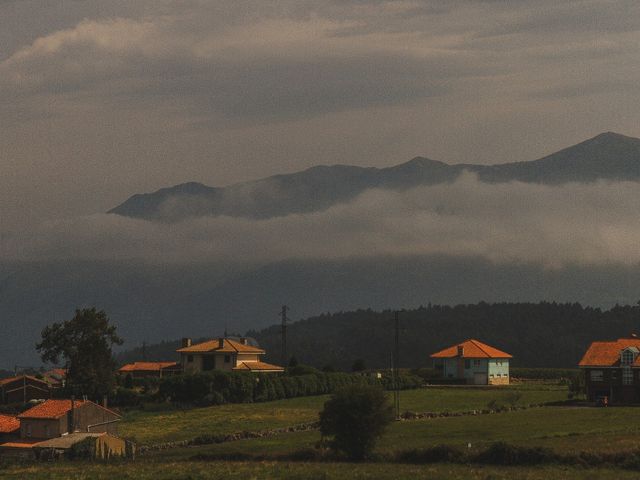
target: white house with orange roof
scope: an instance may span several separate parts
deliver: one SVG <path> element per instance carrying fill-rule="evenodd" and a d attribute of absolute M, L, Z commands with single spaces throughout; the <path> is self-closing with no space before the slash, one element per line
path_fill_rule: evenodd
<path fill-rule="evenodd" d="M 509 384 L 509 361 L 512 357 L 511 355 L 479 341 L 474 339 L 470 339 L 446 348 L 431 355 L 434 367 L 443 378 L 464 380 L 467 384 L 484 385 L 504 385 Z"/>
<path fill-rule="evenodd" d="M 262 373 L 276 373 L 285 371 L 283 367 L 263 362 L 260 358 L 266 353 L 263 349 L 248 344 L 247 338 L 241 338 L 237 341 L 227 338 L 219 338 L 196 344 L 192 344 L 188 337 L 182 340 L 182 347 L 176 351 L 180 354 L 180 363 L 184 372 L 189 373 L 195 373 L 214 370 L 231 371 L 240 371 Z"/>

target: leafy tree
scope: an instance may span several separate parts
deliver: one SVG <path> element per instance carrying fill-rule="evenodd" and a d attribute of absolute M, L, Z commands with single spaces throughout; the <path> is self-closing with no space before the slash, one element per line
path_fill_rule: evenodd
<path fill-rule="evenodd" d="M 115 365 L 112 355 L 112 345 L 120 345 L 124 342 L 116 333 L 116 327 L 110 324 L 105 311 L 98 311 L 94 308 L 76 310 L 75 316 L 70 320 L 52 324 L 44 328 L 42 332 L 42 341 L 36 344 L 36 348 L 41 355 L 42 361 L 57 364 L 62 360 L 67 371 L 66 387 L 70 393 L 86 395 L 96 399 L 111 392 L 115 385 Z"/>
<path fill-rule="evenodd" d="M 355 372 L 361 372 L 365 370 L 366 368 L 364 361 L 365 360 L 359 359 L 355 360 L 355 361 L 352 366 L 352 371 Z"/>
<path fill-rule="evenodd" d="M 379 386 L 365 385 L 352 385 L 339 390 L 325 403 L 324 408 L 320 415 L 320 427 L 322 435 L 332 437 L 330 444 L 334 450 L 344 453 L 351 459 L 360 460 L 366 458 L 373 451 L 377 439 L 383 434 L 385 429 L 394 418 L 393 410 L 383 390 Z"/>
<path fill-rule="evenodd" d="M 299 365 L 299 363 L 296 357 L 294 356 L 292 356 L 289 361 L 288 366 L 289 367 L 295 367 Z"/>

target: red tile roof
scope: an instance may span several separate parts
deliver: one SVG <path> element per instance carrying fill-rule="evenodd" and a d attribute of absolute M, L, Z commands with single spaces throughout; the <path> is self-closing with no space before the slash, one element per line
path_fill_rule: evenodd
<path fill-rule="evenodd" d="M 265 350 L 249 345 L 245 345 L 237 341 L 225 338 L 223 341 L 223 347 L 221 348 L 219 343 L 219 339 L 212 340 L 186 347 L 178 349 L 177 352 L 186 353 L 200 353 L 217 351 L 223 353 L 247 353 L 264 354 Z"/>
<path fill-rule="evenodd" d="M 9 442 L 0 444 L 0 448 L 31 448 L 38 444 L 42 442 L 42 440 L 28 439 L 21 439 L 14 442 Z"/>
<path fill-rule="evenodd" d="M 640 351 L 640 338 L 624 338 L 613 341 L 596 341 L 591 344 L 578 364 L 580 366 L 612 366 L 619 365 L 620 361 L 620 354 L 622 350 L 628 347 L 637 347 Z M 634 366 L 640 366 L 640 355 L 634 363 Z"/>
<path fill-rule="evenodd" d="M 18 418 L 37 418 L 56 419 L 61 417 L 71 410 L 71 400 L 49 399 L 33 407 L 18 415 Z M 87 402 L 83 400 L 74 400 L 74 408 L 78 408 Z"/>
<path fill-rule="evenodd" d="M 233 370 L 252 371 L 284 371 L 283 367 L 258 361 L 252 361 L 250 362 L 238 362 L 237 366 L 233 368 Z"/>
<path fill-rule="evenodd" d="M 20 428 L 20 423 L 17 417 L 13 416 L 0 414 L 0 433 L 6 434 L 14 432 Z"/>
<path fill-rule="evenodd" d="M 41 383 L 46 385 L 46 381 L 37 378 L 32 376 L 26 375 L 19 375 L 21 376 L 17 376 L 1 379 L 0 382 L 0 387 L 17 381 L 23 381 L 23 379 L 27 379 L 32 381 Z"/>
<path fill-rule="evenodd" d="M 144 371 L 151 371 L 158 372 L 162 369 L 173 367 L 178 367 L 177 362 L 135 362 L 133 363 L 124 365 L 118 370 L 121 372 Z"/>
<path fill-rule="evenodd" d="M 430 355 L 431 358 L 453 358 L 458 357 L 458 347 L 463 346 L 463 353 L 462 358 L 512 358 L 512 355 L 497 349 L 474 339 L 470 339 L 452 346 Z"/>

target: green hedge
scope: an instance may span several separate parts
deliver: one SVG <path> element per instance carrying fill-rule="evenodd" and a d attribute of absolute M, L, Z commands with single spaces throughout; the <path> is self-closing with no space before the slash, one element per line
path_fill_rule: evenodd
<path fill-rule="evenodd" d="M 233 372 L 212 371 L 204 373 L 189 375 L 177 375 L 164 378 L 160 383 L 158 397 L 163 400 L 169 400 L 180 403 L 214 404 L 262 402 L 296 397 L 329 394 L 341 387 L 350 385 L 380 384 L 389 389 L 392 381 L 384 375 L 381 380 L 371 376 L 336 372 L 329 373 L 321 372 L 312 374 L 294 375 L 257 374 Z M 421 378 L 409 375 L 400 375 L 400 389 L 417 388 L 421 383 Z"/>
<path fill-rule="evenodd" d="M 579 373 L 579 369 L 568 369 L 546 368 L 528 368 L 512 367 L 510 370 L 510 377 L 537 380 L 559 380 L 564 379 L 569 380 L 578 375 Z"/>

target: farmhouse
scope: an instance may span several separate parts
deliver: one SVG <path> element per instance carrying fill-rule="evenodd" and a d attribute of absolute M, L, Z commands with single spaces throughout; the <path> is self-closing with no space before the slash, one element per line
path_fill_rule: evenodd
<path fill-rule="evenodd" d="M 118 371 L 119 373 L 125 375 L 130 375 L 134 379 L 149 377 L 157 377 L 161 378 L 170 375 L 181 373 L 182 369 L 181 365 L 175 362 L 135 362 L 122 366 Z"/>
<path fill-rule="evenodd" d="M 33 448 L 48 440 L 68 436 L 77 432 L 112 436 L 117 436 L 117 424 L 120 420 L 120 415 L 91 401 L 83 400 L 67 400 L 49 399 L 25 411 L 13 419 L 6 419 L 7 430 L 13 429 L 0 446 L 0 453 L 12 455 L 29 456 L 33 455 Z M 18 421 L 18 430 L 14 429 Z"/>
<path fill-rule="evenodd" d="M 640 338 L 632 337 L 630 338 L 623 338 L 613 341 L 596 341 L 591 344 L 580 361 L 579 366 L 584 373 L 586 389 L 588 399 L 595 401 L 603 397 L 607 397 L 609 403 L 640 403 Z"/>
<path fill-rule="evenodd" d="M 16 416 L 0 414 L 0 442 L 6 442 L 14 440 L 19 438 L 20 428 L 20 422 Z"/>
<path fill-rule="evenodd" d="M 185 338 L 182 343 L 182 347 L 176 351 L 180 354 L 180 362 L 184 372 L 193 373 L 213 370 L 254 372 L 265 373 L 272 373 L 284 371 L 283 367 L 266 363 L 261 361 L 261 356 L 265 354 L 264 350 L 248 344 L 247 338 L 241 338 L 237 341 L 226 338 L 220 338 L 193 345 L 190 338 Z"/>
<path fill-rule="evenodd" d="M 21 375 L 0 380 L 0 403 L 4 404 L 21 403 L 25 403 L 34 399 L 45 399 L 50 397 L 50 389 L 49 385 L 46 381 L 27 375 Z"/>
<path fill-rule="evenodd" d="M 485 385 L 502 385 L 509 384 L 509 360 L 511 355 L 474 339 L 470 339 L 463 342 L 444 349 L 431 355 L 434 366 L 442 378 L 463 380 L 466 384 Z"/>

